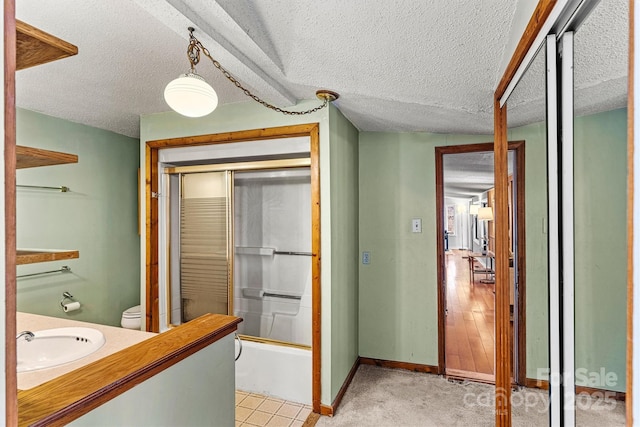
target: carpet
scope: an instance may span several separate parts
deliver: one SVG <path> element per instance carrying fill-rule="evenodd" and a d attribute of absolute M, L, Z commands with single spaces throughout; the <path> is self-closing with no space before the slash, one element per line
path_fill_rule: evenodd
<path fill-rule="evenodd" d="M 494 426 L 494 386 L 469 382 L 455 382 L 436 375 L 365 365 L 361 364 L 334 417 L 321 417 L 315 426 L 347 427 L 370 426 L 382 427 L 411 426 Z M 512 420 L 514 426 L 542 426 L 549 425 L 548 396 L 546 391 L 535 389 L 523 389 L 512 393 Z M 624 402 L 615 401 L 579 396 L 577 403 L 577 426 L 625 426 Z"/>

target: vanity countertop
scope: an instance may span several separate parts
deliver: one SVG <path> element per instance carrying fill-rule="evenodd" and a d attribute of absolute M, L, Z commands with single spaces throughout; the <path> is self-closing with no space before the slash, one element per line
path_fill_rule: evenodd
<path fill-rule="evenodd" d="M 18 389 L 25 390 L 32 388 L 104 357 L 157 335 L 153 333 L 133 330 L 78 321 L 53 317 L 17 312 L 17 331 L 36 331 L 46 329 L 68 327 L 86 327 L 98 329 L 105 335 L 106 342 L 99 350 L 79 360 L 51 368 L 25 372 L 17 374 Z"/>
<path fill-rule="evenodd" d="M 124 334 L 125 339 L 134 339 L 133 333 L 141 338 L 134 344 L 108 355 L 98 352 L 91 355 L 96 357 L 105 356 L 97 360 L 88 363 L 74 369 L 75 364 L 69 364 L 67 369 L 73 369 L 30 389 L 18 391 L 18 426 L 63 426 L 175 365 L 188 358 L 201 350 L 234 333 L 242 319 L 237 317 L 215 314 L 206 314 L 161 334 L 151 334 L 108 327 L 106 337 L 107 341 L 114 329 Z M 46 328 L 69 325 L 69 323 L 57 323 L 56 319 L 44 318 Z M 38 325 L 35 321 L 31 324 L 20 323 L 20 314 L 17 319 L 22 328 L 31 327 L 37 329 Z M 125 347 L 125 340 L 111 338 L 112 344 L 119 344 Z M 80 322 L 74 322 L 76 326 L 85 326 Z M 230 350 L 228 357 L 233 359 L 233 354 Z M 202 359 L 195 359 L 201 363 Z"/>

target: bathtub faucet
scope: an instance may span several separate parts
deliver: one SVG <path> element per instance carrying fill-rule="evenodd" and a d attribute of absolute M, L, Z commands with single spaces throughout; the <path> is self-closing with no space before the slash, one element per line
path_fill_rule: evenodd
<path fill-rule="evenodd" d="M 33 340 L 35 337 L 34 333 L 30 331 L 22 331 L 24 332 L 20 332 L 16 337 L 16 338 L 18 341 L 21 337 L 25 337 L 25 340 L 29 342 Z"/>

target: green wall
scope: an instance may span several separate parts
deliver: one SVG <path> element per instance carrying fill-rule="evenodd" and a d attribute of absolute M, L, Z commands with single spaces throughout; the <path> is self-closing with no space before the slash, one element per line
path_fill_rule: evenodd
<path fill-rule="evenodd" d="M 359 217 L 358 200 L 359 189 L 358 184 L 358 130 L 335 108 L 330 109 L 331 172 L 331 192 L 333 201 L 331 207 L 332 226 L 331 230 L 332 248 L 331 301 L 332 344 L 331 363 L 332 372 L 331 385 L 331 397 L 333 401 L 358 357 L 358 248 L 359 236 L 358 221 Z"/>
<path fill-rule="evenodd" d="M 493 141 L 491 136 L 444 135 L 421 133 L 375 133 L 361 132 L 360 140 L 360 250 L 371 252 L 371 265 L 360 265 L 360 356 L 438 366 L 437 318 L 436 220 L 435 173 L 435 147 Z M 546 177 L 546 146 L 532 140 L 525 143 L 525 169 L 526 177 L 525 200 L 527 284 L 527 365 L 534 374 L 538 366 L 547 367 L 547 342 L 546 310 L 547 304 L 547 236 L 542 228 L 546 217 L 546 181 L 540 177 Z M 510 135 L 510 140 L 527 139 L 545 129 L 533 126 Z M 423 234 L 410 233 L 411 218 L 423 218 Z"/>
<path fill-rule="evenodd" d="M 17 170 L 18 185 L 69 186 L 72 192 L 65 193 L 49 190 L 17 189 L 17 239 L 19 248 L 76 249 L 80 251 L 80 259 L 18 266 L 18 275 L 58 269 L 63 265 L 71 266 L 72 272 L 17 279 L 17 308 L 21 311 L 115 326 L 119 326 L 122 310 L 139 304 L 140 269 L 138 225 L 137 172 L 139 161 L 138 140 L 110 132 L 25 110 L 17 109 L 17 144 L 21 145 L 77 154 L 79 158 L 78 164 L 61 165 Z M 65 314 L 59 304 L 63 291 L 69 291 L 82 305 L 81 311 Z"/>
<path fill-rule="evenodd" d="M 351 190 L 346 190 L 345 194 L 331 191 L 332 186 L 336 184 L 332 177 L 333 170 L 339 174 L 342 169 L 340 165 L 330 167 L 333 149 L 341 150 L 341 146 L 338 142 L 352 139 L 348 127 L 336 112 L 331 113 L 339 129 L 333 132 L 337 139 L 331 143 L 330 113 L 335 107 L 331 106 L 310 115 L 302 116 L 294 116 L 284 115 L 265 108 L 253 101 L 221 105 L 211 115 L 201 118 L 187 118 L 172 112 L 160 113 L 141 117 L 141 171 L 144 171 L 145 141 L 176 137 L 208 134 L 311 123 L 319 123 L 320 131 L 321 241 L 322 254 L 321 271 L 322 306 L 321 315 L 321 381 L 322 385 L 321 402 L 328 405 L 333 401 L 335 384 L 339 382 L 338 389 L 345 379 L 340 379 L 343 365 L 348 364 L 349 355 L 339 358 L 335 370 L 332 366 L 334 352 L 332 348 L 334 324 L 332 318 L 332 300 L 333 254 L 340 255 L 349 253 L 350 239 L 341 239 L 333 246 L 332 222 L 351 221 L 348 219 L 334 218 L 333 215 L 341 215 L 344 209 L 350 210 L 357 209 L 357 198 L 351 201 L 353 208 L 340 207 L 336 210 L 331 209 L 334 203 L 344 203 Z M 317 100 L 301 102 L 291 109 L 305 110 L 317 106 Z M 357 306 L 343 307 L 338 304 L 336 317 L 343 316 L 348 317 L 346 311 L 357 312 Z M 141 279 L 143 284 L 141 291 L 144 295 L 144 247 L 141 259 L 142 266 Z M 337 337 L 337 344 L 341 344 L 346 339 Z M 146 241 L 145 229 L 141 240 Z M 339 355 L 344 350 L 340 349 L 335 350 Z M 144 213 L 145 204 L 143 199 L 142 208 Z M 348 266 L 344 272 L 348 276 Z M 351 281 L 345 277 L 344 283 Z"/>
<path fill-rule="evenodd" d="M 322 404 L 331 404 L 357 356 L 437 365 L 437 324 L 435 162 L 434 147 L 492 141 L 492 136 L 359 132 L 333 107 L 308 117 L 282 116 L 250 103 L 224 105 L 206 119 L 187 119 L 170 112 L 142 117 L 141 151 L 146 140 L 316 122 L 320 122 L 321 189 L 322 211 Z M 625 139 L 626 122 L 617 123 L 627 114 L 622 110 L 579 119 L 590 125 L 576 131 L 576 151 L 576 161 L 586 163 L 576 166 L 576 182 L 599 189 L 600 198 L 576 185 L 576 204 L 590 203 L 599 214 L 590 210 L 587 218 L 576 217 L 576 229 L 591 229 L 588 235 L 578 233 L 577 246 L 582 248 L 577 259 L 577 365 L 593 370 L 602 366 L 621 377 L 619 390 L 624 388 L 624 340 L 624 297 L 624 256 L 603 255 L 600 248 L 605 248 L 609 254 L 624 253 L 625 231 L 625 169 L 615 165 L 625 163 L 626 145 L 617 142 L 614 150 L 612 125 L 623 132 L 615 141 Z M 527 285 L 526 306 L 527 378 L 544 378 L 539 369 L 548 367 L 548 314 L 546 140 L 544 124 L 535 124 L 509 130 L 509 140 L 526 140 L 526 247 Z M 423 218 L 423 234 L 410 233 L 410 218 Z M 362 265 L 358 257 L 361 251 L 370 251 L 372 264 Z M 598 245 L 582 243 L 581 238 L 596 239 Z M 592 227 L 592 223 L 601 224 L 606 213 L 606 227 Z M 300 108 L 310 106 L 313 102 L 302 102 Z M 610 209 L 620 203 L 623 209 Z M 584 321 L 585 309 L 591 314 Z M 621 218 L 611 217 L 612 211 Z"/>
<path fill-rule="evenodd" d="M 360 155 L 359 175 L 360 189 L 360 251 L 370 251 L 370 265 L 360 265 L 359 306 L 359 356 L 432 365 L 438 365 L 436 239 L 435 146 L 466 144 L 492 141 L 492 137 L 480 135 L 462 136 L 422 133 L 391 133 L 361 132 L 359 145 Z M 422 218 L 423 233 L 411 233 L 411 218 Z"/>
<path fill-rule="evenodd" d="M 205 426 L 228 427 L 234 426 L 235 410 L 235 386 L 234 337 L 230 334 L 173 365 L 72 421 L 68 425 L 73 427 L 122 426 L 154 427 L 183 426 Z M 143 405 L 149 409 L 144 411 Z"/>
<path fill-rule="evenodd" d="M 600 387 L 577 379 L 577 383 L 624 392 L 626 384 L 625 377 L 626 338 L 627 232 L 626 223 L 627 193 L 627 109 L 620 109 L 591 116 L 576 118 L 574 123 L 575 155 L 575 252 L 576 260 L 575 281 L 576 367 L 585 369 L 589 372 L 600 372 L 601 367 L 617 376 L 615 383 Z"/>
<path fill-rule="evenodd" d="M 489 142 L 491 136 L 461 136 L 418 133 L 382 133 L 360 132 L 360 251 L 370 251 L 372 263 L 360 266 L 359 305 L 359 347 L 361 356 L 408 362 L 437 365 L 437 299 L 435 181 L 435 146 Z M 616 385 L 604 387 L 624 391 L 626 271 L 626 109 L 576 118 L 575 142 L 576 266 L 576 367 L 599 373 L 601 367 L 616 374 L 619 380 Z M 544 122 L 508 130 L 509 140 L 525 140 L 526 313 L 527 378 L 545 378 L 544 371 L 548 366 L 548 233 L 546 167 L 546 130 Z M 423 218 L 423 234 L 410 233 L 410 218 Z"/>

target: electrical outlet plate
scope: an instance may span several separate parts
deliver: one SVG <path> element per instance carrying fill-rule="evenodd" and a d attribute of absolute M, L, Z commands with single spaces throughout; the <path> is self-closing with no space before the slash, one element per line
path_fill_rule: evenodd
<path fill-rule="evenodd" d="M 366 251 L 365 251 L 363 252 L 362 253 L 362 264 L 366 265 L 370 264 L 370 253 Z"/>

